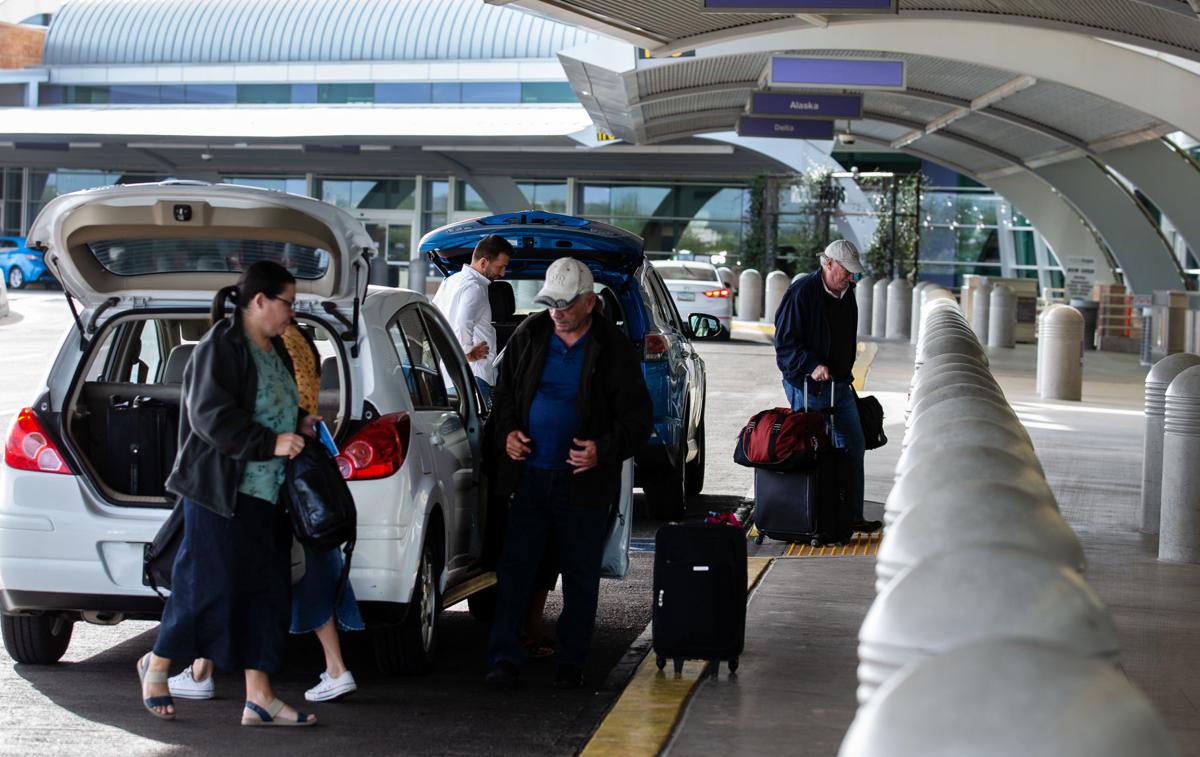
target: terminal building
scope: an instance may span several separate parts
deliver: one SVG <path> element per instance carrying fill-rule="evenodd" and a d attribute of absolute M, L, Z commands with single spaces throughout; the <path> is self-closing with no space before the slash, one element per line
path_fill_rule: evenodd
<path fill-rule="evenodd" d="M 48 198 L 88 186 L 169 178 L 246 183 L 310 195 L 355 211 L 380 246 L 377 280 L 404 284 L 415 243 L 423 233 L 451 220 L 526 207 L 575 214 L 617 224 L 643 236 L 651 256 L 710 256 L 732 268 L 780 266 L 791 274 L 811 266 L 812 252 L 832 235 L 889 251 L 895 232 L 877 223 L 893 209 L 895 177 L 921 177 L 918 189 L 907 184 L 899 234 L 924 278 L 957 286 L 969 274 L 1035 279 L 1042 290 L 1064 286 L 1063 259 L 1086 260 L 1099 284 L 1117 281 L 1124 271 L 1117 248 L 1136 243 L 1156 262 L 1154 274 L 1132 286 L 1157 288 L 1198 272 L 1180 221 L 1112 164 L 1101 167 L 1092 156 L 1110 150 L 1186 153 L 1192 141 L 1155 115 L 1074 87 L 936 55 L 936 46 L 914 44 L 923 51 L 886 55 L 907 65 L 906 91 L 867 90 L 862 118 L 836 122 L 837 139 L 783 140 L 737 135 L 736 122 L 779 40 L 757 34 L 782 22 L 755 20 L 753 39 L 732 32 L 675 40 L 665 47 L 601 22 L 592 14 L 462 0 L 377 0 L 350 3 L 202 0 L 181 14 L 172 0 L 73 0 L 67 3 L 21 3 L 5 12 L 45 24 L 6 27 L 13 51 L 0 74 L 0 100 L 7 108 L 1 228 L 22 235 Z M 766 258 L 743 260 L 756 192 L 765 195 Z M 1112 55 L 1145 57 L 1144 65 L 1176 67 L 1181 61 L 1126 44 L 1106 44 Z M 1092 186 L 1106 176 L 1103 207 L 1071 194 L 1073 183 Z M 806 49 L 811 28 L 783 25 L 789 48 Z M 841 186 L 833 206 L 813 201 L 819 182 Z M 1050 115 L 1064 99 L 1076 105 L 1076 125 Z M 821 44 L 862 57 L 879 44 Z M 1181 157 L 1170 180 L 1195 180 Z M 1104 225 L 1137 221 L 1118 236 Z"/>

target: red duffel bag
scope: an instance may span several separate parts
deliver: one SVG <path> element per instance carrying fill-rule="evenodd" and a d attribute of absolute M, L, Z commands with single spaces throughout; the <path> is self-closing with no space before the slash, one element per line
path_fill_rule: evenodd
<path fill-rule="evenodd" d="M 780 470 L 789 470 L 814 466 L 819 455 L 832 448 L 830 433 L 831 415 L 826 411 L 794 411 L 789 408 L 774 408 L 754 414 L 739 433 L 734 452 L 734 461 L 742 466 Z M 807 391 L 805 391 L 805 407 L 807 407 Z"/>

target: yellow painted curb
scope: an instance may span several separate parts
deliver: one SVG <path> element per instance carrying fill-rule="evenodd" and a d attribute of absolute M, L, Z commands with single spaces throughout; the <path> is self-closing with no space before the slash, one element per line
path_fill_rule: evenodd
<path fill-rule="evenodd" d="M 732 331 L 738 331 L 742 330 L 751 331 L 755 331 L 761 333 L 773 335 L 775 332 L 775 326 L 771 323 L 764 323 L 745 321 L 733 321 L 732 326 Z"/>
<path fill-rule="evenodd" d="M 629 757 L 657 755 L 665 746 L 706 665 L 706 661 L 687 661 L 681 674 L 675 675 L 670 665 L 664 672 L 657 669 L 655 657 L 652 650 L 642 661 L 629 684 L 581 753 L 586 757 Z M 748 557 L 748 593 L 758 582 L 774 558 L 762 557 Z"/>
<path fill-rule="evenodd" d="M 853 384 L 856 391 L 863 391 L 870 367 L 880 347 L 874 342 L 859 342 L 857 346 L 857 357 L 852 368 Z"/>

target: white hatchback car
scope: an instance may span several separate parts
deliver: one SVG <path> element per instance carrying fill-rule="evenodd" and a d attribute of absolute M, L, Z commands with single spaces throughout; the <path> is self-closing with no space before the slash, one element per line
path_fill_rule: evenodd
<path fill-rule="evenodd" d="M 686 316 L 696 313 L 715 316 L 724 328 L 718 339 L 727 340 L 731 337 L 733 306 L 732 292 L 722 280 L 715 266 L 707 262 L 676 260 L 657 260 L 652 263 L 663 280 L 678 311 Z"/>
<path fill-rule="evenodd" d="M 161 487 L 173 458 L 182 372 L 193 345 L 206 331 L 214 291 L 235 281 L 242 266 L 259 259 L 277 260 L 297 276 L 296 320 L 314 339 L 322 356 L 320 407 L 341 449 L 339 463 L 357 502 L 359 534 L 351 576 L 383 670 L 421 673 L 433 663 L 439 610 L 469 595 L 484 603 L 495 578 L 482 563 L 486 489 L 480 463 L 482 424 L 474 381 L 449 326 L 424 296 L 405 290 L 367 287 L 367 262 L 375 247 L 360 223 L 345 212 L 312 199 L 246 187 L 171 182 L 87 190 L 58 197 L 44 207 L 29 235 L 67 291 L 76 326 L 66 334 L 43 385 L 31 389 L 32 404 L 19 412 L 7 439 L 0 475 L 0 603 L 4 643 L 17 662 L 47 664 L 62 657 L 76 621 L 110 624 L 129 618 L 155 619 L 163 603 L 143 580 L 143 553 L 173 504 Z M 132 405 L 164 408 L 157 444 L 133 444 L 118 426 L 121 409 Z"/>

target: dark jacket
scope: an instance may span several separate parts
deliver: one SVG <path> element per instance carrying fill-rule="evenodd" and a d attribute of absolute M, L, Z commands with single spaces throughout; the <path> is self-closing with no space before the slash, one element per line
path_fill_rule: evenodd
<path fill-rule="evenodd" d="M 570 499 L 572 503 L 606 505 L 614 504 L 619 495 L 622 462 L 636 453 L 652 432 L 653 407 L 643 376 L 638 355 L 626 336 L 596 311 L 585 347 L 577 408 L 580 421 L 575 437 L 596 442 L 598 461 L 597 467 L 571 477 Z M 496 493 L 506 497 L 515 491 L 524 463 L 511 460 L 505 451 L 507 437 L 514 429 L 529 434 L 529 411 L 541 379 L 554 326 L 547 310 L 527 317 L 508 341 L 492 397 L 491 436 L 494 450 L 498 451 Z"/>
<path fill-rule="evenodd" d="M 852 286 L 847 290 L 841 304 L 826 292 L 819 269 L 792 284 L 786 292 L 776 313 L 774 343 L 778 368 L 789 383 L 799 388 L 806 377 L 820 364 L 828 365 L 831 348 L 830 308 L 835 304 L 842 305 L 853 319 L 850 340 L 854 339 L 854 326 L 857 322 L 857 307 Z M 849 375 L 832 377 L 840 381 L 850 379 Z M 852 343 L 848 348 L 855 349 Z"/>
<path fill-rule="evenodd" d="M 273 458 L 277 434 L 253 420 L 257 387 L 257 370 L 243 329 L 228 316 L 216 324 L 197 344 L 184 369 L 179 430 L 179 451 L 165 488 L 175 495 L 187 498 L 223 517 L 232 518 L 238 491 L 247 461 L 265 461 Z M 272 344 L 290 372 L 293 366 L 282 340 L 274 337 Z M 301 409 L 298 418 L 306 415 Z"/>

